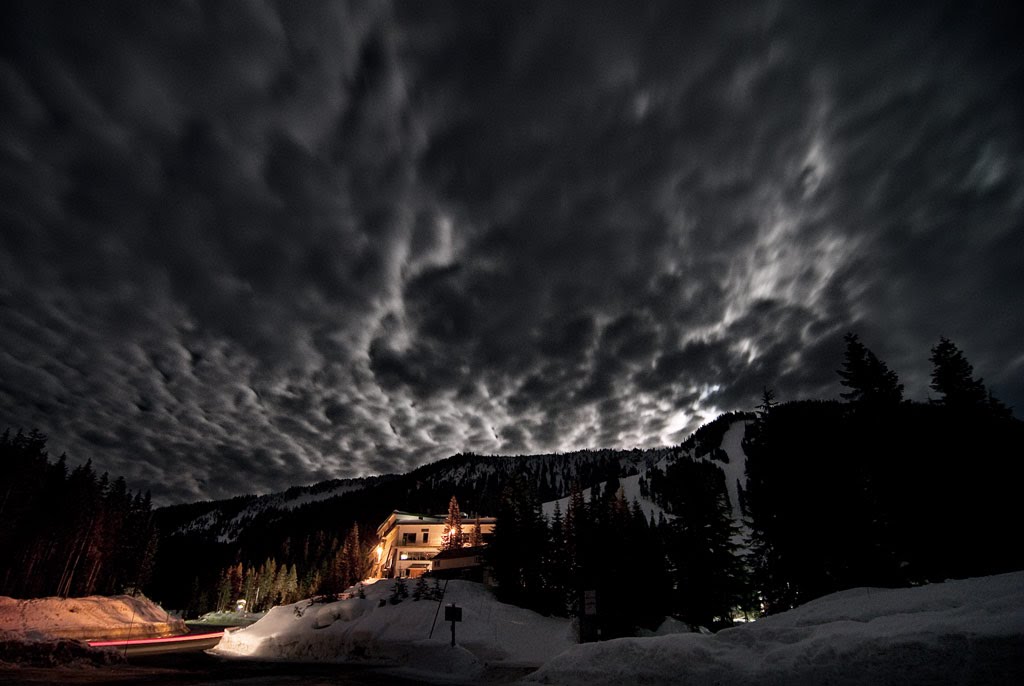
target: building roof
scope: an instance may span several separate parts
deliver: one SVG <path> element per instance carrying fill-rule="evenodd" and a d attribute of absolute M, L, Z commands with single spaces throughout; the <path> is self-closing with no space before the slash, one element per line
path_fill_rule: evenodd
<path fill-rule="evenodd" d="M 395 518 L 397 523 L 419 522 L 430 523 L 444 523 L 446 517 L 442 516 L 430 515 L 418 513 L 414 513 L 395 510 L 392 514 Z"/>
<path fill-rule="evenodd" d="M 465 557 L 470 557 L 480 555 L 485 550 L 487 546 L 477 546 L 473 547 L 466 547 L 441 551 L 431 559 L 436 560 L 455 559 Z"/>
<path fill-rule="evenodd" d="M 448 515 L 432 515 L 394 510 L 377 529 L 378 536 L 383 537 L 392 527 L 403 524 L 443 525 Z M 477 518 L 461 512 L 463 527 L 471 527 Z M 496 517 L 482 517 L 478 517 L 482 524 L 496 524 Z"/>

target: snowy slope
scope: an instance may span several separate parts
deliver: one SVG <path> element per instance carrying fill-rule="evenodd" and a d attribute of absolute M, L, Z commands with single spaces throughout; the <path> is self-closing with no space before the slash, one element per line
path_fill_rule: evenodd
<path fill-rule="evenodd" d="M 433 678 L 475 680 L 486 666 L 541 665 L 525 682 L 574 686 L 609 686 L 623 684 L 727 684 L 734 686 L 971 684 L 975 686 L 1024 683 L 1024 571 L 906 589 L 858 588 L 826 596 L 790 611 L 713 634 L 685 633 L 575 645 L 572 641 L 570 623 L 495 602 L 485 588 L 468 582 L 451 582 L 445 603 L 454 602 L 463 608 L 463 622 L 457 626 L 457 649 L 449 648 L 449 628 L 440 621 L 432 638 L 427 638 L 438 603 L 406 600 L 397 605 L 378 604 L 391 593 L 390 582 L 367 587 L 366 598 L 316 605 L 305 602 L 277 608 L 253 626 L 226 635 L 214 652 L 221 656 L 303 661 L 365 662 L 401 666 L 410 672 Z M 641 587 L 626 590 L 645 602 Z"/>
<path fill-rule="evenodd" d="M 177 535 L 191 535 L 233 544 L 250 528 L 271 521 L 282 521 L 292 513 L 314 504 L 345 497 L 359 491 L 365 494 L 383 486 L 387 490 L 386 503 L 382 510 L 425 508 L 423 494 L 444 494 L 441 505 L 452 492 L 475 492 L 482 499 L 490 499 L 480 507 L 494 507 L 503 485 L 513 478 L 521 478 L 536 484 L 546 503 L 543 509 L 550 516 L 557 497 L 564 513 L 571 484 L 580 483 L 589 499 L 591 487 L 602 486 L 610 476 L 618 477 L 627 502 L 637 501 L 648 517 L 657 519 L 664 514 L 663 508 L 650 498 L 641 495 L 640 481 L 654 465 L 664 466 L 684 455 L 702 455 L 697 459 L 711 459 L 706 450 L 721 447 L 730 457 L 729 464 L 714 461 L 725 469 L 734 509 L 738 511 L 736 479 L 743 481 L 745 460 L 740 443 L 742 439 L 742 421 L 733 416 L 724 416 L 701 429 L 681 447 L 623 450 L 583 450 L 561 454 L 505 456 L 456 455 L 418 468 L 406 474 L 328 481 L 316 485 L 291 488 L 284 492 L 166 508 L 157 513 L 172 518 L 166 530 Z M 731 423 L 731 427 L 718 446 L 718 429 Z M 354 511 L 365 514 L 365 507 Z"/>
<path fill-rule="evenodd" d="M 729 457 L 728 463 L 717 462 L 725 475 L 725 479 L 734 519 L 738 522 L 742 522 L 742 516 L 738 493 L 738 484 L 745 489 L 747 484 L 746 469 L 746 456 L 742 448 L 742 443 L 748 421 L 736 421 L 729 428 L 722 441 L 721 447 Z"/>
<path fill-rule="evenodd" d="M 636 502 L 640 507 L 648 521 L 652 516 L 656 522 L 662 517 L 671 519 L 672 515 L 667 514 L 662 507 L 642 494 L 639 484 L 641 477 L 646 476 L 647 470 L 645 469 L 638 474 L 620 478 L 619 482 L 625 502 L 630 503 Z M 564 516 L 568 508 L 569 496 L 542 503 L 542 509 L 545 517 L 551 519 L 554 513 L 556 504 Z M 594 490 L 601 491 L 605 486 L 606 482 L 602 481 L 594 486 L 585 488 L 581 492 L 585 501 L 589 501 Z"/>
<path fill-rule="evenodd" d="M 596 482 L 595 474 L 627 477 L 666 457 L 673 449 L 664 448 L 641 450 L 583 450 L 570 453 L 515 456 L 487 456 L 460 454 L 421 467 L 407 474 L 332 481 L 305 487 L 296 487 L 284 492 L 166 509 L 194 508 L 183 522 L 179 515 L 170 530 L 176 534 L 205 536 L 223 543 L 235 543 L 247 528 L 270 517 L 281 517 L 311 504 L 345 496 L 359 490 L 368 491 L 384 485 L 388 490 L 387 503 L 392 508 L 417 509 L 405 501 L 410 494 L 450 494 L 456 491 L 472 491 L 488 497 L 495 503 L 503 485 L 511 478 L 523 478 L 536 483 L 542 491 L 566 494 L 573 482 Z"/>
<path fill-rule="evenodd" d="M 949 582 L 908 589 L 855 589 L 826 596 L 793 610 L 713 635 L 681 634 L 650 638 L 629 638 L 577 646 L 554 658 L 527 678 L 528 682 L 574 686 L 609 686 L 627 683 L 660 684 L 729 684 L 733 686 L 856 685 L 968 684 L 977 685 L 1024 684 L 1024 571 L 997 576 Z"/>
<path fill-rule="evenodd" d="M 739 487 L 746 488 L 746 456 L 741 445 L 749 421 L 741 416 L 719 420 L 729 422 L 720 443 L 710 448 L 721 448 L 727 458 L 726 462 L 713 458 L 710 451 L 698 456 L 694 455 L 699 451 L 694 447 L 661 450 L 656 459 L 637 465 L 639 473 L 618 479 L 626 503 L 636 502 L 649 520 L 652 516 L 656 521 L 663 517 L 670 520 L 674 515 L 669 514 L 654 500 L 642 494 L 639 482 L 641 478 L 649 478 L 649 470 L 655 466 L 662 470 L 677 459 L 684 458 L 711 462 L 723 470 L 734 519 L 741 532 L 746 532 L 739 501 Z M 542 503 L 543 513 L 548 519 L 552 518 L 556 504 L 564 515 L 568 507 L 569 496 Z M 602 481 L 582 489 L 583 499 L 589 501 L 594 490 L 601 492 L 605 487 L 606 482 Z"/>
<path fill-rule="evenodd" d="M 367 478 L 335 480 L 308 486 L 294 487 L 282 492 L 249 498 L 247 503 L 239 509 L 224 506 L 219 503 L 212 503 L 210 510 L 179 527 L 175 533 L 181 534 L 198 533 L 212 533 L 221 544 L 236 541 L 242 530 L 260 515 L 267 512 L 286 512 L 295 510 L 305 506 L 373 486 L 381 481 L 383 477 L 369 477 Z"/>
<path fill-rule="evenodd" d="M 249 627 L 226 634 L 213 652 L 224 657 L 256 657 L 276 660 L 362 662 L 398 666 L 424 673 L 473 677 L 480 674 L 485 664 L 509 666 L 537 666 L 574 644 L 569 620 L 544 617 L 531 611 L 497 602 L 481 584 L 461 581 L 449 582 L 443 604 L 455 603 L 462 608 L 462 621 L 457 625 L 455 650 L 450 647 L 450 624 L 444 623 L 442 612 L 430 637 L 439 605 L 436 601 L 406 599 L 398 604 L 379 604 L 390 596 L 393 582 L 382 581 L 365 587 L 366 599 L 353 598 L 332 603 L 311 605 L 308 601 L 274 608 L 265 617 Z"/>

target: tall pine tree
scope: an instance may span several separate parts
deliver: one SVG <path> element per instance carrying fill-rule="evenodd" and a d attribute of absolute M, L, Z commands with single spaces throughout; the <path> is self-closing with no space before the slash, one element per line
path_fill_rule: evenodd
<path fill-rule="evenodd" d="M 959 348 L 951 340 L 940 336 L 940 341 L 933 347 L 929 358 L 933 365 L 931 388 L 941 396 L 933 402 L 952 408 L 963 410 L 985 410 L 997 417 L 1007 418 L 1011 416 L 1011 410 L 995 398 L 985 386 L 982 379 L 973 378 L 973 368 Z"/>
<path fill-rule="evenodd" d="M 841 397 L 854 403 L 871 406 L 889 406 L 903 402 L 903 386 L 894 372 L 870 350 L 863 345 L 855 333 L 847 333 L 844 338 L 846 346 L 842 368 L 838 370 L 842 384 L 851 390 L 841 393 Z"/>
<path fill-rule="evenodd" d="M 462 517 L 456 497 L 453 495 L 450 499 L 443 534 L 442 550 L 452 550 L 461 548 L 463 544 Z"/>

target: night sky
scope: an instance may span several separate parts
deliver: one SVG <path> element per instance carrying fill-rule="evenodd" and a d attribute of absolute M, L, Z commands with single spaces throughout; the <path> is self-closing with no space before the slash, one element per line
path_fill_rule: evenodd
<path fill-rule="evenodd" d="M 990 388 L 1020 416 L 1024 407 L 1024 57 L 1014 3 L 838 3 L 530 2 L 46 2 L 33 0 L 0 8 L 0 426 L 46 432 L 52 452 L 123 476 L 162 504 L 270 491 L 329 478 L 400 471 L 459 452 L 505 454 L 673 444 L 723 411 L 753 409 L 767 384 L 784 400 L 838 397 L 843 333 L 853 331 L 899 374 L 911 399 L 928 399 L 929 350 L 943 334 L 959 345 Z"/>

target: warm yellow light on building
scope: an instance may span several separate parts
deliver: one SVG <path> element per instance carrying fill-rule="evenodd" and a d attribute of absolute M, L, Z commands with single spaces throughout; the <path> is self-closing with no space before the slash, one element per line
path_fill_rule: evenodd
<path fill-rule="evenodd" d="M 383 552 L 383 548 L 382 544 L 378 544 L 376 548 L 376 552 L 377 560 L 378 564 L 381 561 Z"/>

